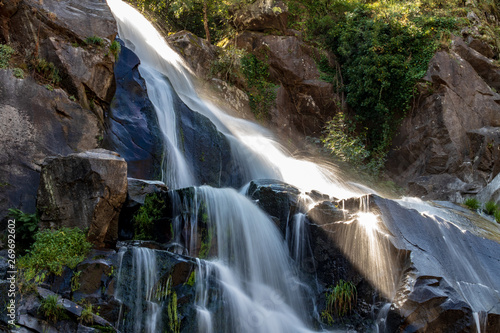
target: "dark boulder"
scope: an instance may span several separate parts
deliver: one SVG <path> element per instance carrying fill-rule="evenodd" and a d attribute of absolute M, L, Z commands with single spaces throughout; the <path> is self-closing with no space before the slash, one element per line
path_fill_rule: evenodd
<path fill-rule="evenodd" d="M 293 217 L 294 214 L 299 212 L 299 198 L 300 191 L 293 186 L 277 180 L 255 180 L 251 181 L 247 190 L 247 195 L 252 199 L 256 201 L 257 205 L 273 218 L 274 218 L 280 231 L 285 235 L 289 220 Z"/>
<path fill-rule="evenodd" d="M 118 234 L 118 217 L 122 206 L 126 198 L 127 182 L 126 172 L 127 168 L 126 162 L 115 153 L 102 149 L 97 149 L 82 153 L 72 154 L 65 157 L 53 157 L 46 159 L 42 169 L 37 204 L 37 208 L 41 214 L 40 223 L 42 228 L 78 227 L 83 230 L 89 227 L 88 238 L 96 247 L 114 247 Z"/>

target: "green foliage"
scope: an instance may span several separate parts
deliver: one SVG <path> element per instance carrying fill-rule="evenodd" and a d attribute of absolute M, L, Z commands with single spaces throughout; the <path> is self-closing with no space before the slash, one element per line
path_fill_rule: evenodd
<path fill-rule="evenodd" d="M 325 129 L 325 135 L 322 141 L 325 147 L 329 149 L 334 154 L 343 160 L 354 164 L 355 165 L 361 165 L 362 162 L 370 156 L 370 152 L 366 148 L 361 136 L 356 136 L 354 132 L 353 122 L 348 120 L 342 112 L 339 112 L 331 121 L 327 122 Z"/>
<path fill-rule="evenodd" d="M 475 211 L 479 209 L 481 205 L 481 204 L 478 199 L 470 197 L 465 200 L 464 203 L 470 210 L 474 210 Z"/>
<path fill-rule="evenodd" d="M 343 280 L 340 280 L 331 292 L 327 293 L 326 298 L 327 305 L 326 309 L 322 313 L 322 318 L 327 321 L 328 325 L 333 325 L 333 316 L 341 318 L 348 314 L 352 309 L 352 307 L 356 301 L 357 297 L 357 292 L 356 288 L 352 282 L 347 282 Z"/>
<path fill-rule="evenodd" d="M 241 70 L 246 79 L 248 88 L 247 93 L 249 99 L 249 103 L 252 111 L 255 115 L 257 119 L 266 119 L 269 115 L 269 110 L 274 104 L 276 97 L 276 85 L 268 81 L 269 79 L 269 66 L 267 62 L 267 55 L 264 61 L 259 60 L 254 54 L 247 54 L 241 58 Z"/>
<path fill-rule="evenodd" d="M 57 295 L 50 295 L 42 300 L 38 311 L 50 321 L 54 323 L 60 319 L 64 317 L 64 308 L 61 303 L 59 305 L 59 300 Z"/>
<path fill-rule="evenodd" d="M 494 217 L 496 222 L 499 223 L 500 223 L 500 210 L 496 210 L 494 213 Z"/>
<path fill-rule="evenodd" d="M 24 71 L 20 68 L 15 68 L 11 71 L 13 71 L 14 78 L 15 77 L 19 79 L 24 79 Z"/>
<path fill-rule="evenodd" d="M 180 319 L 177 312 L 177 296 L 175 292 L 170 293 L 169 303 L 168 301 L 167 311 L 169 320 L 169 328 L 171 333 L 179 333 L 180 331 Z"/>
<path fill-rule="evenodd" d="M 163 200 L 159 198 L 157 194 L 153 193 L 146 196 L 144 203 L 139 209 L 133 219 L 134 221 L 135 232 L 134 239 L 147 240 L 156 239 L 153 233 L 154 221 L 160 219 L 162 216 L 162 210 L 165 204 Z"/>
<path fill-rule="evenodd" d="M 187 280 L 186 284 L 192 287 L 195 285 L 196 279 L 196 272 L 193 270 L 190 275 L 188 281 Z"/>
<path fill-rule="evenodd" d="M 103 44 L 103 39 L 99 37 L 94 35 L 95 36 L 90 36 L 85 39 L 84 42 L 88 45 L 102 46 Z"/>
<path fill-rule="evenodd" d="M 499 209 L 495 202 L 491 201 L 489 201 L 485 204 L 484 208 L 484 212 L 489 215 L 494 215 L 495 212 Z"/>
<path fill-rule="evenodd" d="M 115 61 L 118 61 L 118 57 L 120 52 L 121 52 L 121 47 L 120 43 L 116 40 L 114 40 L 110 45 L 109 50 L 111 54 L 113 54 Z"/>
<path fill-rule="evenodd" d="M 39 217 L 35 214 L 31 214 L 25 213 L 18 209 L 14 208 L 10 208 L 8 211 L 8 217 L 14 219 L 16 222 L 16 245 L 21 252 L 22 253 L 31 246 L 34 241 L 34 236 L 38 229 Z"/>
<path fill-rule="evenodd" d="M 290 0 L 289 5 L 290 14 L 289 21 L 293 28 L 304 30 L 306 38 L 322 46 L 336 55 L 341 67 L 342 86 L 347 104 L 354 110 L 355 132 L 362 135 L 365 148 L 371 153 L 369 159 L 373 160 L 378 159 L 375 164 L 382 164 L 383 158 L 389 147 L 399 122 L 410 108 L 417 81 L 425 74 L 430 60 L 439 48 L 448 46 L 450 33 L 457 33 L 469 24 L 466 18 L 465 2 L 456 0 L 448 1 L 404 1 L 383 0 L 379 1 L 349 0 Z M 334 71 L 325 71 L 324 60 L 318 64 L 322 79 L 329 82 L 338 83 L 332 80 L 337 76 Z"/>
<path fill-rule="evenodd" d="M 4 69 L 8 67 L 11 57 L 15 52 L 13 48 L 9 46 L 4 44 L 0 44 L 0 69 Z"/>
<path fill-rule="evenodd" d="M 60 75 L 58 70 L 53 63 L 46 60 L 42 58 L 37 58 L 33 63 L 34 69 L 39 75 L 43 81 L 48 82 L 47 86 L 56 85 L 60 83 L 61 79 Z"/>
<path fill-rule="evenodd" d="M 228 47 L 223 49 L 218 49 L 217 57 L 210 65 L 210 75 L 213 77 L 219 77 L 223 80 L 233 83 L 237 82 L 240 74 L 240 63 L 243 56 L 243 51 L 233 46 Z"/>
<path fill-rule="evenodd" d="M 209 32 L 211 36 L 212 43 L 217 43 L 232 33 L 233 29 L 230 24 L 232 20 L 232 16 L 230 12 L 230 8 L 238 7 L 253 1 L 250 0 L 232 0 L 226 1 L 204 0 L 172 0 L 168 1 L 160 0 L 128 0 L 146 15 L 151 22 L 157 23 L 167 32 L 174 32 L 182 30 L 188 30 L 198 36 L 205 37 L 204 21 L 203 14 L 203 4 L 206 3 L 207 7 L 207 15 Z"/>
<path fill-rule="evenodd" d="M 74 272 L 72 277 L 71 278 L 71 291 L 73 292 L 77 291 L 80 287 L 81 286 L 79 280 L 79 279 L 81 275 L 81 271 L 76 271 L 78 272 Z"/>
<path fill-rule="evenodd" d="M 58 275 L 62 275 L 63 266 L 67 266 L 72 270 L 81 262 L 85 259 L 88 252 L 93 245 L 86 240 L 85 233 L 77 228 L 62 228 L 57 230 L 45 230 L 38 232 L 35 236 L 35 241 L 27 254 L 19 259 L 19 267 L 24 270 L 25 277 L 29 281 L 33 279 L 37 282 L 43 281 L 46 273 Z"/>
<path fill-rule="evenodd" d="M 103 333 L 114 333 L 117 331 L 111 326 L 94 325 L 90 326 L 98 331 L 98 332 Z"/>
<path fill-rule="evenodd" d="M 88 325 L 92 325 L 94 321 L 94 314 L 99 315 L 98 311 L 99 311 L 100 306 L 99 308 L 98 306 L 96 310 L 93 305 L 88 301 L 86 301 L 82 303 L 82 312 L 79 318 L 80 323 Z"/>

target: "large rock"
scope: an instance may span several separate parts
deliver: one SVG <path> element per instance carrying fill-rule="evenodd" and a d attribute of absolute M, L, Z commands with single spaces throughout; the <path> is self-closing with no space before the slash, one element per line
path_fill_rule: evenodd
<path fill-rule="evenodd" d="M 65 157 L 53 157 L 46 159 L 41 172 L 40 186 L 38 192 L 37 208 L 41 214 L 40 221 L 41 226 L 45 228 L 62 227 L 78 227 L 82 229 L 89 228 L 88 239 L 98 247 L 114 247 L 118 237 L 118 219 L 121 208 L 125 200 L 127 191 L 127 166 L 125 160 L 119 157 L 115 153 L 101 149 L 98 149 L 76 154 L 71 154 Z"/>
<path fill-rule="evenodd" d="M 269 64 L 270 74 L 270 80 L 280 85 L 277 94 L 277 109 L 272 115 L 271 120 L 277 129 L 288 134 L 293 133 L 293 128 L 306 135 L 313 135 L 320 136 L 325 122 L 334 115 L 337 108 L 335 101 L 338 97 L 332 84 L 320 79 L 321 75 L 316 61 L 324 57 L 329 60 L 330 66 L 336 66 L 332 56 L 317 49 L 307 45 L 295 36 L 278 36 L 246 31 L 236 36 L 236 45 L 257 56 L 260 60 L 265 61 Z"/>
<path fill-rule="evenodd" d="M 158 179 L 161 174 L 161 157 L 163 153 L 163 139 L 158 124 L 158 120 L 154 107 L 148 97 L 145 83 L 138 69 L 140 61 L 136 55 L 120 41 L 121 51 L 114 68 L 116 81 L 116 93 L 105 121 L 105 132 L 102 146 L 107 149 L 118 152 L 128 163 L 128 175 L 135 178 L 146 179 Z"/>
<path fill-rule="evenodd" d="M 166 41 L 180 54 L 199 77 L 208 77 L 210 74 L 210 64 L 214 61 L 217 54 L 217 47 L 209 43 L 205 40 L 187 31 L 180 31 L 166 37 Z"/>
<path fill-rule="evenodd" d="M 0 184 L 0 219 L 4 217 L 8 208 L 17 207 L 26 212 L 34 213 L 36 194 L 39 182 L 39 174 L 41 165 L 46 156 L 67 155 L 73 152 L 97 148 L 100 131 L 97 118 L 91 111 L 84 109 L 78 104 L 70 100 L 65 92 L 59 89 L 51 91 L 38 84 L 31 78 L 16 79 L 9 70 L 0 70 L 0 144 L 2 148 L 0 152 Z"/>
<path fill-rule="evenodd" d="M 252 4 L 232 12 L 233 16 L 232 24 L 238 31 L 247 30 L 258 31 L 277 30 L 285 32 L 287 25 L 288 9 L 283 1 L 267 0 L 258 0 Z"/>
<path fill-rule="evenodd" d="M 476 71 L 472 65 L 454 52 L 437 52 L 431 61 L 426 75 L 420 87 L 420 96 L 416 101 L 415 107 L 400 126 L 398 135 L 393 139 L 393 148 L 388 157 L 387 169 L 394 178 L 401 183 L 416 182 L 418 190 L 418 195 L 426 198 L 459 200 L 463 196 L 484 187 L 498 172 L 497 154 L 493 153 L 497 139 L 492 139 L 500 125 L 500 95 L 492 90 Z M 449 175 L 448 180 L 449 185 L 445 191 L 432 184 L 441 183 L 442 175 Z M 490 154 L 483 154 L 491 149 Z"/>
<path fill-rule="evenodd" d="M 499 259 L 490 254 L 500 252 L 500 245 L 496 242 L 477 235 L 468 230 L 474 230 L 474 223 L 464 216 L 460 218 L 453 206 L 448 211 L 440 210 L 438 214 L 454 217 L 453 223 L 438 217 L 431 218 L 412 209 L 404 208 L 396 202 L 371 195 L 339 202 L 337 206 L 346 208 L 345 216 L 331 203 L 320 203 L 307 214 L 311 223 L 311 244 L 313 248 L 319 282 L 347 278 L 356 283 L 362 275 L 384 300 L 391 302 L 390 310 L 379 328 L 381 332 L 409 331 L 416 332 L 472 331 L 477 329 L 473 313 L 480 313 L 481 330 L 496 324 L 500 308 L 500 295 L 498 290 Z M 361 292 L 358 286 L 358 306 L 365 307 L 378 299 L 370 300 L 370 288 Z"/>
<path fill-rule="evenodd" d="M 452 50 L 462 57 L 466 61 L 467 61 L 488 85 L 500 92 L 500 66 L 496 65 L 493 59 L 491 59 L 485 56 L 471 47 L 467 46 L 464 41 L 460 38 L 454 36 L 452 43 Z"/>
<path fill-rule="evenodd" d="M 46 156 L 63 155 L 96 148 L 102 138 L 102 122 L 104 111 L 114 92 L 113 68 L 114 58 L 108 48 L 116 33 L 116 23 L 106 3 L 98 0 L 86 0 L 82 1 L 66 0 L 61 1 L 7 0 L 0 5 L 0 43 L 8 43 L 16 50 L 15 65 L 25 70 L 25 76 L 34 59 L 41 58 L 53 63 L 61 78 L 59 85 L 63 90 L 49 86 L 43 87 L 40 83 L 46 84 L 47 80 L 34 71 L 30 71 L 39 83 L 32 78 L 16 79 L 9 70 L 0 70 L 0 126 L 3 126 L 0 136 L 3 149 L 0 153 L 0 169 L 4 175 L 0 181 L 0 219 L 4 218 L 8 208 L 16 207 L 33 214 L 35 210 L 35 199 L 41 163 Z M 94 36 L 103 37 L 102 47 L 85 46 L 85 38 Z"/>
<path fill-rule="evenodd" d="M 58 1 L 54 0 L 42 1 L 26 0 L 19 3 L 15 12 L 5 22 L 3 31 L 4 39 L 12 44 L 25 62 L 29 62 L 33 57 L 45 59 L 50 62 L 54 63 L 61 77 L 61 84 L 70 95 L 74 95 L 85 107 L 94 109 L 102 121 L 104 102 L 110 102 L 114 92 L 113 65 L 115 59 L 108 49 L 117 32 L 116 23 L 106 3 L 96 0 L 77 1 L 73 0 Z M 95 36 L 102 38 L 101 46 L 89 46 L 85 43 L 86 38 Z"/>

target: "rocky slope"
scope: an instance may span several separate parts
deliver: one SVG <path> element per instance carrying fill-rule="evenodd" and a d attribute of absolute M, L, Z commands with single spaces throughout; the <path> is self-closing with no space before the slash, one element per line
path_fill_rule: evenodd
<path fill-rule="evenodd" d="M 500 68 L 494 60 L 486 56 L 497 56 L 488 46 L 473 38 L 467 43 L 460 37 L 454 37 L 450 50 L 438 52 L 430 62 L 428 71 L 419 86 L 419 94 L 415 99 L 415 104 L 410 113 L 400 126 L 399 133 L 394 140 L 394 147 L 388 157 L 387 168 L 391 176 L 403 185 L 409 184 L 410 194 L 428 199 L 448 200 L 462 202 L 462 197 L 476 194 L 489 183 L 499 173 L 500 125 L 500 96 L 497 91 L 500 80 Z"/>
<path fill-rule="evenodd" d="M 0 8 L 0 42 L 9 44 L 16 52 L 9 65 L 24 71 L 23 78 L 15 78 L 11 70 L 0 70 L 0 110 L 2 130 L 0 136 L 3 148 L 0 154 L 1 185 L 0 190 L 0 219 L 4 218 L 8 208 L 16 207 L 28 212 L 34 212 L 37 187 L 41 163 L 45 157 L 59 154 L 64 155 L 97 147 L 102 138 L 104 112 L 114 93 L 114 83 L 113 64 L 115 59 L 108 49 L 117 32 L 116 24 L 106 4 L 99 1 L 24 1 L 11 0 L 3 2 Z M 99 45 L 87 43 L 89 37 L 100 37 Z"/>

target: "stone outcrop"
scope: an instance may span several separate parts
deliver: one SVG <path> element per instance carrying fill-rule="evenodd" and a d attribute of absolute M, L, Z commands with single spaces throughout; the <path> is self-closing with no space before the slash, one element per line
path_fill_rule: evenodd
<path fill-rule="evenodd" d="M 271 31 L 275 30 L 285 32 L 287 28 L 288 9 L 283 1 L 267 0 L 258 0 L 252 4 L 241 9 L 232 10 L 233 19 L 231 23 L 239 31 L 247 30 L 256 31 Z"/>
<path fill-rule="evenodd" d="M 0 173 L 2 174 L 0 190 L 0 218 L 4 217 L 8 208 L 17 207 L 26 212 L 34 213 L 36 194 L 39 182 L 39 172 L 45 156 L 67 155 L 76 151 L 88 150 L 97 147 L 100 133 L 98 119 L 90 110 L 84 109 L 77 103 L 70 100 L 65 92 L 60 89 L 51 91 L 36 83 L 32 78 L 16 79 L 9 70 L 0 70 L 0 144 L 2 148 L 0 152 Z"/>
<path fill-rule="evenodd" d="M 271 121 L 277 130 L 285 134 L 290 134 L 297 130 L 302 134 L 320 136 L 321 132 L 326 121 L 332 117 L 337 109 L 335 101 L 340 99 L 332 84 L 321 79 L 321 74 L 316 63 L 323 57 L 327 58 L 332 68 L 336 66 L 332 56 L 307 45 L 295 36 L 282 36 L 268 35 L 257 32 L 245 31 L 236 36 L 236 45 L 269 64 L 270 72 L 270 80 L 278 85 L 276 109 L 271 111 Z"/>
<path fill-rule="evenodd" d="M 416 211 L 410 203 L 407 208 L 394 201 L 372 195 L 338 201 L 331 201 L 320 195 L 310 193 L 309 197 L 317 199 L 316 205 L 307 212 L 302 236 L 307 235 L 302 240 L 310 252 L 298 262 L 304 274 L 314 273 L 320 286 L 324 288 L 341 279 L 352 282 L 356 285 L 358 298 L 354 310 L 355 315 L 349 316 L 349 322 L 361 331 L 369 330 L 357 316 L 370 318 L 374 311 L 379 318 L 378 327 L 379 332 L 393 332 L 405 330 L 418 332 L 441 331 L 468 331 L 477 330 L 473 312 L 479 312 L 481 331 L 486 331 L 498 324 L 500 309 L 498 287 L 499 259 L 489 254 L 499 252 L 500 246 L 497 242 L 485 238 L 469 215 L 463 213 L 462 208 L 451 204 L 447 205 L 447 214 L 455 216 L 453 224 L 438 218 L 431 218 Z M 295 223 L 294 214 L 306 211 L 297 204 L 300 200 L 293 186 L 269 180 L 251 182 L 248 193 L 258 205 L 272 216 L 288 241 L 296 237 L 293 230 Z M 324 289 L 319 288 L 317 297 L 320 310 Z M 384 306 L 385 302 L 391 302 L 390 307 Z"/>
<path fill-rule="evenodd" d="M 93 109 L 102 121 L 104 102 L 110 102 L 114 92 L 113 64 L 115 59 L 109 50 L 110 43 L 116 35 L 116 23 L 106 3 L 96 0 L 77 1 L 73 0 L 60 1 L 54 0 L 42 1 L 26 0 L 18 3 L 16 10 L 8 12 L 11 16 L 4 19 L 4 28 L 1 32 L 4 40 L 14 46 L 17 51 L 27 62 L 34 58 L 41 58 L 54 63 L 61 77 L 61 84 L 70 95 L 74 95 L 83 106 Z M 101 37 L 100 45 L 89 45 L 86 40 L 90 37 Z"/>
<path fill-rule="evenodd" d="M 75 1 L 71 0 L 58 1 L 6 0 L 0 6 L 0 43 L 6 43 L 15 49 L 16 53 L 12 60 L 13 65 L 24 70 L 24 79 L 15 78 L 10 70 L 0 70 L 0 126 L 4 127 L 0 136 L 3 150 L 0 154 L 0 168 L 5 176 L 0 182 L 0 219 L 4 218 L 8 208 L 16 207 L 33 214 L 35 208 L 35 199 L 41 163 L 46 156 L 63 155 L 96 148 L 102 139 L 102 122 L 105 110 L 114 93 L 113 66 L 115 59 L 108 48 L 117 33 L 116 23 L 106 3 L 96 0 Z M 37 58 L 52 63 L 61 80 L 57 85 L 33 69 Z M 86 45 L 85 39 L 96 36 L 102 38 L 99 46 Z"/>
<path fill-rule="evenodd" d="M 468 47 L 465 43 L 461 38 L 454 37 L 452 43 L 452 50 L 458 54 L 461 58 L 468 62 L 485 82 L 487 84 L 491 87 L 500 92 L 500 67 L 495 64 L 494 60 L 489 58 L 473 48 L 469 45 Z"/>
<path fill-rule="evenodd" d="M 71 154 L 65 157 L 48 157 L 42 167 L 37 203 L 37 209 L 41 213 L 40 224 L 42 228 L 78 227 L 82 229 L 89 228 L 87 239 L 98 247 L 114 247 L 118 237 L 118 218 L 127 193 L 127 166 L 125 160 L 119 157 L 115 153 L 101 149 L 98 149 L 76 154 Z"/>
<path fill-rule="evenodd" d="M 166 40 L 172 48 L 182 56 L 193 70 L 196 75 L 203 78 L 210 76 L 210 64 L 215 58 L 217 54 L 217 47 L 208 43 L 206 40 L 195 35 L 188 31 L 182 30 L 166 37 Z"/>
<path fill-rule="evenodd" d="M 452 48 L 449 52 L 439 51 L 431 61 L 427 73 L 419 87 L 420 91 L 414 107 L 399 128 L 399 134 L 394 138 L 393 148 L 388 157 L 387 169 L 392 177 L 402 184 L 408 184 L 411 194 L 430 199 L 461 201 L 463 196 L 475 194 L 496 176 L 499 170 L 498 137 L 498 128 L 500 124 L 500 96 L 493 87 L 498 81 L 498 68 L 488 59 L 469 47 L 459 39 L 455 39 Z"/>

